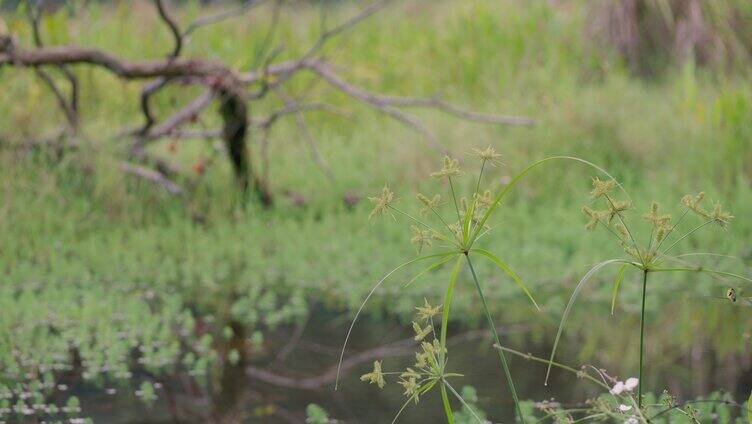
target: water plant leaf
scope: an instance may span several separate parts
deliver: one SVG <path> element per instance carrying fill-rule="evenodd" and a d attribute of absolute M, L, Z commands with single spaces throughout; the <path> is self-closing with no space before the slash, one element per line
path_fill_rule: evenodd
<path fill-rule="evenodd" d="M 574 290 L 564 310 L 554 342 L 547 369 L 544 385 L 547 385 L 556 350 L 567 319 L 576 298 L 584 286 L 590 279 L 595 274 L 601 269 L 606 266 L 615 263 L 623 263 L 623 259 L 611 259 L 596 264 L 581 278 Z"/>
<path fill-rule="evenodd" d="M 624 264 L 620 267 L 615 279 L 613 288 L 612 292 L 611 303 L 611 315 L 614 315 L 615 304 L 620 284 L 623 278 L 624 273 L 628 264 Z"/>
<path fill-rule="evenodd" d="M 361 304 L 356 313 L 347 332 L 343 345 L 337 367 L 337 370 L 335 382 L 335 390 L 337 390 L 340 375 L 341 367 L 346 347 L 355 324 L 359 316 L 369 299 L 375 292 L 388 278 L 399 270 L 415 263 L 430 259 L 438 258 L 456 254 L 456 251 L 450 251 L 448 252 L 444 252 L 421 256 L 410 260 L 403 263 L 394 268 L 380 280 L 373 287 Z"/>
<path fill-rule="evenodd" d="M 445 354 L 444 350 L 446 346 L 446 338 L 448 323 L 450 306 L 452 300 L 453 292 L 462 263 L 462 257 L 458 256 L 454 266 L 451 272 L 444 298 L 442 314 L 442 325 L 440 335 L 440 341 L 442 349 L 439 352 L 439 360 L 443 363 Z"/>
<path fill-rule="evenodd" d="M 531 293 L 521 279 L 506 263 L 502 261 L 496 256 L 491 252 L 484 249 L 477 248 L 470 251 L 481 254 L 489 259 L 501 269 L 520 287 L 530 300 L 537 310 L 541 310 Z"/>
<path fill-rule="evenodd" d="M 416 274 L 402 287 L 406 287 L 405 288 L 409 286 L 418 279 L 422 276 L 431 271 L 443 265 L 452 260 L 455 256 L 450 256 L 433 263 Z"/>

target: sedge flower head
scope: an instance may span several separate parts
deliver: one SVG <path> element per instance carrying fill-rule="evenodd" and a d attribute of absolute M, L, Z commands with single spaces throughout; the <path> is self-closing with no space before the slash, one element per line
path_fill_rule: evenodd
<path fill-rule="evenodd" d="M 381 365 L 381 361 L 374 361 L 373 367 L 373 371 L 369 373 L 365 374 L 360 377 L 361 381 L 368 382 L 371 384 L 377 384 L 379 388 L 383 388 L 386 384 L 382 370 Z"/>
<path fill-rule="evenodd" d="M 434 307 L 424 298 L 424 306 L 414 307 L 417 311 L 417 317 L 421 320 L 426 321 L 430 320 L 433 316 L 437 315 L 441 310 L 441 305 Z"/>
<path fill-rule="evenodd" d="M 441 205 L 441 195 L 436 194 L 431 198 L 419 193 L 416 198 L 422 203 L 424 207 L 420 210 L 420 214 L 425 216 L 429 214 L 433 210 L 437 208 Z"/>
<path fill-rule="evenodd" d="M 650 211 L 643 215 L 643 218 L 650 222 L 655 230 L 656 229 L 667 226 L 671 219 L 672 218 L 670 214 L 663 214 L 659 213 L 659 208 L 658 203 L 654 201 L 651 205 Z"/>
<path fill-rule="evenodd" d="M 489 145 L 486 149 L 482 150 L 475 148 L 472 149 L 474 155 L 484 161 L 489 163 L 493 166 L 503 165 L 503 162 L 500 161 L 501 155 L 497 153 L 493 147 Z"/>
<path fill-rule="evenodd" d="M 433 233 L 431 230 L 423 230 L 418 227 L 414 225 L 411 228 L 413 232 L 413 236 L 410 241 L 415 246 L 418 253 L 420 253 L 424 247 L 429 247 L 432 245 Z"/>
<path fill-rule="evenodd" d="M 457 176 L 461 175 L 463 173 L 459 167 L 459 163 L 457 159 L 453 159 L 448 156 L 444 156 L 443 162 L 444 161 L 442 169 L 436 172 L 430 174 L 432 177 L 437 178 Z"/>
<path fill-rule="evenodd" d="M 710 218 L 710 213 L 699 205 L 705 197 L 705 192 L 701 192 L 694 196 L 693 197 L 690 193 L 681 198 L 681 203 L 690 210 L 699 216 L 708 219 Z"/>
<path fill-rule="evenodd" d="M 734 217 L 733 215 L 726 211 L 723 211 L 720 203 L 715 203 L 713 211 L 711 214 L 711 219 L 722 228 L 726 230 L 727 226 Z"/>
<path fill-rule="evenodd" d="M 424 328 L 421 327 L 419 323 L 413 322 L 412 325 L 413 325 L 413 329 L 415 333 L 414 340 L 417 341 L 421 341 L 427 336 L 432 333 L 433 329 L 432 325 L 428 325 Z"/>
<path fill-rule="evenodd" d="M 474 199 L 476 203 L 476 208 L 486 208 L 490 207 L 493 202 L 493 198 L 492 194 L 490 190 L 485 190 L 483 194 L 475 193 L 474 195 Z"/>
<path fill-rule="evenodd" d="M 369 201 L 373 204 L 373 208 L 369 215 L 369 220 L 377 216 L 391 214 L 389 209 L 390 205 L 396 201 L 394 194 L 386 184 L 382 190 L 380 195 L 368 197 Z"/>
<path fill-rule="evenodd" d="M 599 198 L 607 194 L 609 190 L 611 190 L 615 185 L 615 180 L 609 180 L 603 181 L 596 177 L 592 177 L 592 183 L 593 189 L 591 192 L 591 198 L 595 199 Z"/>

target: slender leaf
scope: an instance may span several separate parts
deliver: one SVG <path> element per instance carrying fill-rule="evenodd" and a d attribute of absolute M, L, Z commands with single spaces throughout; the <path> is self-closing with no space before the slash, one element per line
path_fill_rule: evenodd
<path fill-rule="evenodd" d="M 448 424 L 454 424 L 454 418 L 453 414 L 445 386 L 441 384 L 440 391 L 443 405 Z"/>
<path fill-rule="evenodd" d="M 483 420 L 478 416 L 473 407 L 471 407 L 448 381 L 444 380 L 443 383 L 447 386 L 457 399 L 461 402 L 463 406 L 467 408 L 473 416 L 480 424 L 484 424 L 484 420 Z"/>
<path fill-rule="evenodd" d="M 448 257 L 440 260 L 432 264 L 425 268 L 421 271 L 413 276 L 403 287 L 408 287 L 414 282 L 422 276 L 431 271 L 445 264 L 453 259 L 453 255 Z"/>
<path fill-rule="evenodd" d="M 602 268 L 610 264 L 623 262 L 621 259 L 613 259 L 601 262 L 595 265 L 584 275 L 575 288 L 566 306 L 561 320 L 559 326 L 550 357 L 545 380 L 544 385 L 548 385 L 547 384 L 555 354 L 565 324 L 575 300 L 587 281 Z"/>
<path fill-rule="evenodd" d="M 489 259 L 507 274 L 520 287 L 530 300 L 538 311 L 541 309 L 526 286 L 519 277 L 506 263 L 502 261 L 492 253 L 484 249 L 475 248 L 470 251 L 486 256 Z"/>
<path fill-rule="evenodd" d="M 357 311 L 349 328 L 346 335 L 341 352 L 337 367 L 337 372 L 335 382 L 335 390 L 337 390 L 340 375 L 341 367 L 346 347 L 355 324 L 359 316 L 369 299 L 382 284 L 392 275 L 399 270 L 405 267 L 415 263 L 430 259 L 442 257 L 455 254 L 455 251 L 451 251 L 422 256 L 403 263 L 394 268 L 388 273 L 373 287 L 364 300 Z"/>
<path fill-rule="evenodd" d="M 440 343 L 442 348 L 439 352 L 439 359 L 442 364 L 444 363 L 444 350 L 446 346 L 446 338 L 450 308 L 453 295 L 453 292 L 461 266 L 462 256 L 458 256 L 455 264 L 451 272 L 450 277 L 445 294 L 442 309 L 442 323 L 440 335 Z"/>
<path fill-rule="evenodd" d="M 541 159 L 530 164 L 514 176 L 509 183 L 502 188 L 475 228 L 475 230 L 472 236 L 470 246 L 475 240 L 480 230 L 481 230 L 500 202 L 517 183 L 529 172 L 538 166 L 550 161 L 557 160 L 570 160 L 578 162 L 594 168 L 600 172 L 611 178 L 622 191 L 632 204 L 631 198 L 621 184 L 610 174 L 602 168 L 595 164 L 586 160 L 580 158 L 567 156 L 554 156 Z"/>
<path fill-rule="evenodd" d="M 624 273 L 628 264 L 624 264 L 620 267 L 615 279 L 613 288 L 612 292 L 611 303 L 611 315 L 614 315 L 615 304 L 620 284 L 623 278 Z"/>

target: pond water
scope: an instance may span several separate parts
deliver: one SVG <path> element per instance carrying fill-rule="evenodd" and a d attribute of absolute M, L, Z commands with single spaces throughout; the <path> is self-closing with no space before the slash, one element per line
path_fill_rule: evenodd
<path fill-rule="evenodd" d="M 268 336 L 264 351 L 249 359 L 246 367 L 233 369 L 204 388 L 182 377 L 154 378 L 163 385 L 158 391 L 159 399 L 149 408 L 133 396 L 133 389 L 110 391 L 71 382 L 72 391 L 81 398 L 84 414 L 97 422 L 118 423 L 155 423 L 198 422 L 305 423 L 305 408 L 310 402 L 323 406 L 333 418 L 349 423 L 389 423 L 404 401 L 401 387 L 392 380 L 383 391 L 360 381 L 359 376 L 371 369 L 374 358 L 383 359 L 384 371 L 400 370 L 412 363 L 415 347 L 409 327 L 395 323 L 389 324 L 363 321 L 357 326 L 345 359 L 354 365 L 345 369 L 338 390 L 334 390 L 334 371 L 347 324 L 339 315 L 321 310 L 313 313 L 304 329 L 283 328 Z M 493 422 L 513 422 L 513 405 L 487 331 L 450 327 L 449 371 L 463 373 L 464 377 L 456 379 L 455 386 L 471 385 L 476 388 L 479 398 L 478 406 L 485 411 Z M 741 367 L 731 378 L 716 365 L 706 366 L 699 371 L 692 368 L 692 356 L 698 352 L 690 352 L 683 373 L 672 369 L 651 369 L 651 378 L 664 384 L 650 389 L 660 392 L 668 386 L 685 398 L 692 398 L 715 389 L 731 391 L 737 399 L 745 399 L 752 388 L 752 369 Z M 552 398 L 565 403 L 578 403 L 599 392 L 596 386 L 565 371 L 555 370 L 547 387 L 543 385 L 546 365 L 512 355 L 510 360 L 518 391 L 523 399 L 543 400 Z M 403 413 L 399 423 L 441 423 L 444 419 L 438 391 L 433 391 Z M 530 337 L 523 337 L 527 341 L 516 349 L 544 357 L 551 351 L 549 343 L 534 343 Z M 568 346 L 557 357 L 562 363 L 579 364 L 576 346 Z M 218 391 L 231 394 L 235 407 L 221 408 L 222 396 L 214 396 Z M 506 327 L 502 332 L 525 332 L 525 326 Z M 705 345 L 705 363 L 713 352 L 712 347 Z M 136 374 L 136 378 L 150 377 Z"/>

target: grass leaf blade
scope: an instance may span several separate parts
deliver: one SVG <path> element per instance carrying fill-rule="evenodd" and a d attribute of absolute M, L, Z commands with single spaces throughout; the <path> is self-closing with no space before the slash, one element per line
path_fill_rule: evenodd
<path fill-rule="evenodd" d="M 623 278 L 624 273 L 628 264 L 623 264 L 620 268 L 615 279 L 613 288 L 612 292 L 611 303 L 611 315 L 614 315 L 615 304 L 620 284 Z"/>
<path fill-rule="evenodd" d="M 455 250 L 454 251 L 446 252 L 427 255 L 412 259 L 397 266 L 388 273 L 373 287 L 359 307 L 347 332 L 343 345 L 337 367 L 337 372 L 335 380 L 335 390 L 337 390 L 340 375 L 341 367 L 346 347 L 355 324 L 359 316 L 369 299 L 382 284 L 392 275 L 399 270 L 405 267 L 418 262 L 430 259 L 456 254 Z"/>
<path fill-rule="evenodd" d="M 507 274 L 524 292 L 533 304 L 537 310 L 541 310 L 531 293 L 521 279 L 506 263 L 502 261 L 496 256 L 491 252 L 484 249 L 475 248 L 470 251 L 486 256 L 489 259 Z"/>
<path fill-rule="evenodd" d="M 571 296 L 565 308 L 557 333 L 549 360 L 549 364 L 547 370 L 544 385 L 547 385 L 556 350 L 566 321 L 576 298 L 586 283 L 590 278 L 602 268 L 613 263 L 618 263 L 622 261 L 621 259 L 613 259 L 601 262 L 595 265 L 581 278 Z"/>

